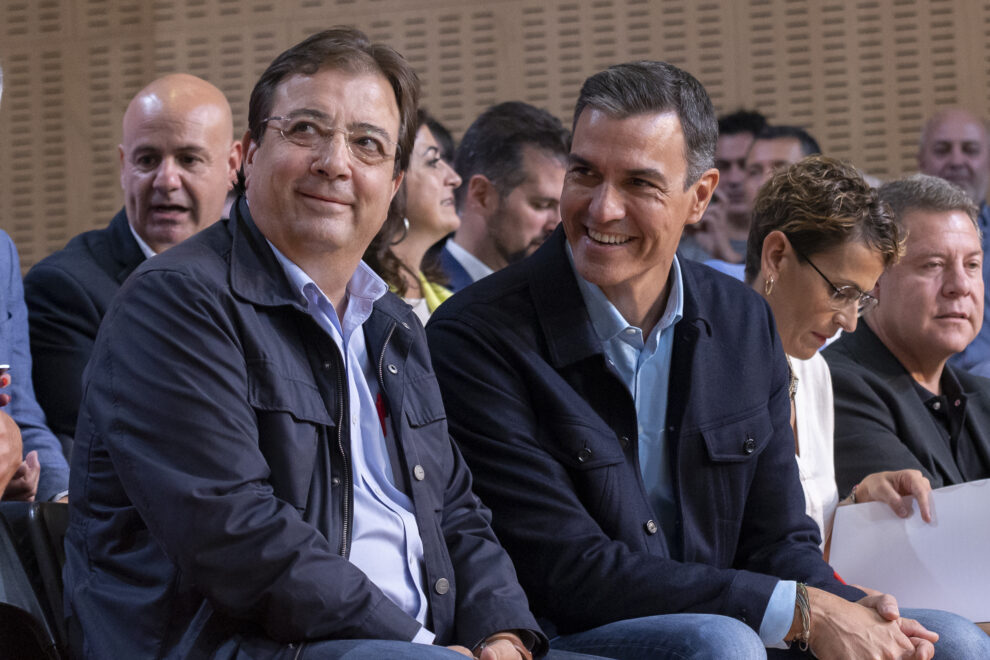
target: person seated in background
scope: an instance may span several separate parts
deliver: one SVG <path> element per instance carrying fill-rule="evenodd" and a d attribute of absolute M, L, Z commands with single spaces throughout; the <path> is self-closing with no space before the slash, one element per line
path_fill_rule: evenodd
<path fill-rule="evenodd" d="M 231 110 L 222 92 L 205 80 L 186 74 L 169 74 L 149 84 L 132 98 L 124 115 L 122 141 L 118 148 L 125 205 L 104 229 L 85 232 L 71 239 L 65 247 L 34 265 L 24 279 L 37 396 L 51 426 L 68 452 L 76 428 L 83 370 L 88 362 L 101 320 L 119 287 L 139 264 L 220 219 L 227 191 L 232 188 L 240 162 L 240 144 L 233 141 Z"/>
<path fill-rule="evenodd" d="M 418 77 L 400 54 L 353 29 L 339 28 L 316 33 L 274 58 L 252 90 L 244 142 L 245 196 L 234 206 L 230 217 L 141 265 L 122 287 L 103 322 L 87 372 L 76 440 L 64 576 L 70 644 L 76 658 L 255 657 L 375 659 L 477 657 L 484 660 L 528 660 L 547 648 L 509 559 L 489 527 L 489 513 L 471 490 L 471 475 L 450 438 L 422 327 L 413 313 L 361 259 L 416 153 Z"/>
<path fill-rule="evenodd" d="M 987 203 L 988 178 L 990 174 L 990 144 L 986 122 L 967 110 L 960 108 L 949 108 L 940 111 L 926 121 L 921 131 L 917 161 L 920 173 L 940 177 L 962 188 L 978 208 L 977 225 L 981 233 L 981 244 L 986 254 L 990 233 L 990 207 Z M 952 366 L 986 377 L 990 377 L 990 292 L 990 262 L 985 261 L 983 274 L 984 284 L 984 317 L 982 329 L 967 347 L 950 358 Z"/>
<path fill-rule="evenodd" d="M 446 277 L 438 263 L 425 263 L 425 256 L 430 247 L 460 226 L 454 200 L 454 191 L 461 183 L 460 178 L 444 157 L 444 150 L 435 134 L 445 132 L 436 121 L 421 109 L 418 114 L 416 137 L 408 169 L 397 194 L 390 205 L 387 219 L 365 253 L 364 261 L 389 284 L 390 289 L 408 302 L 424 325 L 432 312 L 452 294 L 445 286 Z"/>
<path fill-rule="evenodd" d="M 746 157 L 746 175 L 744 186 L 747 208 L 752 209 L 761 186 L 768 181 L 775 171 L 797 162 L 802 158 L 822 152 L 817 142 L 805 129 L 794 126 L 766 126 L 755 137 Z M 719 258 L 704 262 L 715 269 L 730 275 L 742 281 L 745 277 L 745 267 L 741 264 L 729 263 Z M 747 236 L 749 232 L 749 224 L 742 236 Z M 749 257 L 743 254 L 744 260 Z"/>
<path fill-rule="evenodd" d="M 3 438 L 8 444 L 7 453 L 12 454 L 16 448 L 18 458 L 14 476 L 2 491 L 4 500 L 46 501 L 63 499 L 67 494 L 69 486 L 69 469 L 61 444 L 46 424 L 45 416 L 35 397 L 28 334 L 28 315 L 24 300 L 19 259 L 14 243 L 6 233 L 0 230 L 0 364 L 9 365 L 9 372 L 0 376 L 0 386 L 6 388 L 0 395 L 0 406 L 4 406 L 3 417 Z M 26 452 L 22 459 L 20 451 Z"/>
<path fill-rule="evenodd" d="M 544 619 L 553 648 L 624 658 L 761 658 L 790 641 L 824 659 L 863 657 L 931 658 L 936 635 L 899 614 L 893 597 L 867 594 L 838 581 L 821 554 L 819 527 L 806 515 L 789 422 L 788 367 L 768 308 L 755 291 L 675 254 L 683 227 L 699 220 L 719 179 L 712 165 L 718 131 L 710 98 L 695 77 L 665 62 L 635 62 L 613 66 L 585 80 L 574 111 L 573 138 L 561 200 L 562 226 L 534 255 L 453 296 L 430 318 L 427 334 L 452 433 L 473 471 L 477 493 L 492 510 L 495 530 L 513 559 L 536 614 Z"/>
<path fill-rule="evenodd" d="M 865 476 L 880 471 L 918 470 L 935 488 L 990 477 L 990 380 L 964 371 L 946 361 L 965 348 L 979 332 L 984 318 L 983 252 L 976 220 L 977 208 L 965 191 L 942 179 L 920 174 L 883 185 L 878 194 L 891 208 L 901 232 L 906 234 L 903 257 L 882 274 L 872 295 L 878 300 L 854 333 L 847 333 L 823 352 L 831 371 L 835 400 L 835 470 L 840 494 L 859 493 Z"/>
<path fill-rule="evenodd" d="M 754 111 L 739 110 L 718 119 L 718 135 L 714 163 L 719 172 L 719 185 L 702 220 L 695 225 L 686 228 L 680 243 L 679 254 L 687 258 L 702 262 L 715 258 L 730 263 L 740 263 L 744 258 L 751 213 L 751 204 L 746 195 L 746 158 L 755 137 L 766 125 L 766 119 L 761 113 Z"/>
<path fill-rule="evenodd" d="M 531 254 L 560 222 L 559 201 L 570 134 L 558 120 L 546 111 L 521 102 L 505 102 L 491 107 L 479 116 L 465 132 L 455 156 L 455 169 L 462 182 L 456 191 L 457 208 L 461 223 L 453 237 L 448 240 L 441 251 L 441 264 L 448 277 L 451 290 L 455 291 Z"/>

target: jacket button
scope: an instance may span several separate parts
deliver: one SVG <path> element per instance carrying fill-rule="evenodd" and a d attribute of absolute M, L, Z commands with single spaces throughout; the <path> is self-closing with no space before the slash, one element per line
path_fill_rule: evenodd
<path fill-rule="evenodd" d="M 751 454 L 755 451 L 756 443 L 755 439 L 751 437 L 747 437 L 743 444 L 743 450 L 746 455 Z"/>
<path fill-rule="evenodd" d="M 418 464 L 414 466 L 413 471 L 414 478 L 419 481 L 425 480 L 425 469 L 420 465 Z"/>
<path fill-rule="evenodd" d="M 587 448 L 582 448 L 577 455 L 578 462 L 583 463 L 587 461 L 592 455 L 592 451 Z"/>
<path fill-rule="evenodd" d="M 338 477 L 332 477 L 331 481 L 331 485 L 334 487 L 339 486 L 340 484 L 341 479 Z"/>
<path fill-rule="evenodd" d="M 649 520 L 645 523 L 644 527 L 648 535 L 654 535 L 657 531 L 657 525 L 653 520 Z"/>
<path fill-rule="evenodd" d="M 441 578 L 436 581 L 434 587 L 435 591 L 440 595 L 448 593 L 450 587 L 449 582 L 446 578 Z"/>
<path fill-rule="evenodd" d="M 322 364 L 322 368 L 325 370 L 329 370 L 331 367 L 331 363 L 328 361 L 327 361 Z"/>
<path fill-rule="evenodd" d="M 628 436 L 622 435 L 619 440 L 621 446 L 623 449 L 627 448 L 630 443 Z"/>
<path fill-rule="evenodd" d="M 388 364 L 386 369 L 390 372 L 389 373 L 394 375 L 398 373 L 398 368 L 393 364 Z"/>

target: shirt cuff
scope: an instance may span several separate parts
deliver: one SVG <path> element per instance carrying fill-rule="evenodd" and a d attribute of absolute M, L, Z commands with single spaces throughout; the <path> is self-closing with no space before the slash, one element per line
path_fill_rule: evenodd
<path fill-rule="evenodd" d="M 788 644 L 784 641 L 790 629 L 794 619 L 794 611 L 796 600 L 796 582 L 783 580 L 778 582 L 769 600 L 758 634 L 765 646 L 769 648 L 788 648 Z"/>
<path fill-rule="evenodd" d="M 424 627 L 421 627 L 417 633 L 411 641 L 414 643 L 430 645 L 435 641 L 435 634 Z"/>
<path fill-rule="evenodd" d="M 52 496 L 48 501 L 51 502 L 56 502 L 61 499 L 68 496 L 69 490 L 66 489 Z"/>

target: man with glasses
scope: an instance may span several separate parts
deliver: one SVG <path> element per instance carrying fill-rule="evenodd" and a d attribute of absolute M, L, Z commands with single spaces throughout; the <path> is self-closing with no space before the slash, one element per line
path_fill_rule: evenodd
<path fill-rule="evenodd" d="M 990 381 L 948 364 L 947 360 L 964 349 L 980 331 L 984 312 L 983 252 L 976 222 L 977 208 L 965 191 L 940 178 L 920 174 L 881 186 L 880 197 L 891 206 L 896 221 L 907 234 L 904 257 L 881 275 L 874 293 L 878 303 L 865 314 L 855 333 L 845 335 L 823 352 L 831 370 L 835 399 L 835 468 L 840 494 L 848 494 L 869 473 L 917 468 L 929 479 L 933 488 L 990 477 Z"/>
<path fill-rule="evenodd" d="M 488 524 L 489 514 L 472 492 L 470 474 L 451 442 L 422 327 L 411 310 L 361 260 L 403 177 L 414 141 L 419 84 L 414 72 L 398 53 L 349 28 L 318 33 L 277 56 L 251 92 L 248 131 L 244 139 L 246 191 L 229 218 L 141 266 L 121 289 L 102 326 L 87 375 L 73 460 L 73 509 L 66 542 L 66 589 L 71 648 L 78 658 L 213 657 L 346 658 L 455 658 L 465 655 L 487 660 L 527 660 L 547 647 L 510 564 Z"/>

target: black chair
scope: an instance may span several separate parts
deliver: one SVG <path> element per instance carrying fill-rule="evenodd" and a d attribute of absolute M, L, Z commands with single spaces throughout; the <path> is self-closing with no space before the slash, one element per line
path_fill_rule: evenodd
<path fill-rule="evenodd" d="M 57 640 L 37 596 L 18 548 L 18 539 L 7 520 L 11 513 L 16 520 L 23 511 L 26 515 L 27 509 L 13 508 L 5 504 L 0 522 L 0 657 L 5 658 L 29 660 L 58 660 L 62 657 Z"/>
<path fill-rule="evenodd" d="M 67 648 L 67 636 L 64 616 L 62 568 L 65 562 L 64 540 L 68 524 L 68 504 L 51 502 L 37 502 L 30 505 L 27 517 L 27 526 L 50 616 L 49 620 L 61 649 Z"/>

